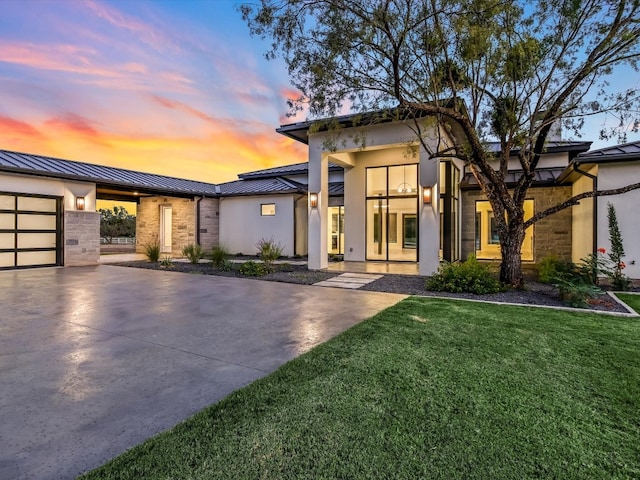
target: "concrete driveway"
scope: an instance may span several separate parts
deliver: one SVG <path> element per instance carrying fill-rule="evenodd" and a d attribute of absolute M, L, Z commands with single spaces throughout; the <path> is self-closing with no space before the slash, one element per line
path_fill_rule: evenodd
<path fill-rule="evenodd" d="M 0 478 L 69 479 L 101 464 L 139 442 L 175 424 L 368 317 L 404 298 L 398 295 L 303 286 L 253 280 L 163 272 L 103 265 L 92 267 L 60 268 L 0 272 Z"/>

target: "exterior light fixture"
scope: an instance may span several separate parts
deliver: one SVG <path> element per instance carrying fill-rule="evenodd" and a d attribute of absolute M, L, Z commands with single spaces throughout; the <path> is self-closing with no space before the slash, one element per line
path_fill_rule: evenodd
<path fill-rule="evenodd" d="M 77 198 L 76 196 L 76 209 L 79 210 L 84 210 L 85 208 L 85 197 L 78 196 Z"/>
<path fill-rule="evenodd" d="M 432 202 L 432 192 L 433 190 L 431 186 L 423 186 L 423 203 L 429 206 Z"/>
<path fill-rule="evenodd" d="M 318 200 L 319 196 L 318 193 L 312 193 L 309 193 L 309 204 L 311 208 L 317 208 L 318 206 Z"/>

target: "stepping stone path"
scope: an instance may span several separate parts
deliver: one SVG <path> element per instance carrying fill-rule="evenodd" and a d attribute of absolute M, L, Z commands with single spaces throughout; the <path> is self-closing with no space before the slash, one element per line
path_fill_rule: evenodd
<path fill-rule="evenodd" d="M 357 289 L 365 285 L 383 277 L 383 275 L 379 275 L 355 273 L 345 273 L 335 277 L 313 284 L 317 286 L 352 289 Z"/>

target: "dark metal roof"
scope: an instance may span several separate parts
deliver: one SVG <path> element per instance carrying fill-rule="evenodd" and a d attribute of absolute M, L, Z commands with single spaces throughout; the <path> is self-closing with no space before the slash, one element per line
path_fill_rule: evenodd
<path fill-rule="evenodd" d="M 557 180 L 565 169 L 565 167 L 558 167 L 556 168 L 537 169 L 535 172 L 535 177 L 533 182 L 533 186 L 544 186 L 557 185 Z M 471 172 L 466 172 L 460 184 L 460 189 L 475 189 L 480 188 L 477 181 Z M 515 185 L 523 172 L 522 170 L 516 170 L 514 171 L 509 171 L 505 178 L 506 183 L 508 186 Z"/>
<path fill-rule="evenodd" d="M 219 185 L 222 196 L 267 195 L 272 194 L 305 194 L 309 191 L 307 185 L 279 177 L 272 178 L 245 179 L 224 183 Z M 344 182 L 333 182 L 328 185 L 329 196 L 335 196 L 344 195 Z"/>
<path fill-rule="evenodd" d="M 371 112 L 355 113 L 328 118 L 312 120 L 283 125 L 276 129 L 277 132 L 305 144 L 308 144 L 308 132 L 311 126 L 315 125 L 319 131 L 326 131 L 333 126 L 339 126 L 343 128 L 372 125 L 407 120 L 413 118 L 410 111 L 397 108 L 390 108 Z M 414 113 L 419 117 L 429 116 L 431 114 L 420 111 Z M 452 102 L 452 100 L 444 100 L 443 103 Z"/>
<path fill-rule="evenodd" d="M 344 195 L 344 182 L 332 182 L 334 183 L 329 183 L 328 187 L 328 191 L 330 196 L 340 196 Z"/>
<path fill-rule="evenodd" d="M 207 183 L 154 174 L 67 160 L 44 156 L 0 150 L 0 171 L 26 174 L 73 180 L 94 182 L 99 187 L 112 187 L 118 189 L 133 189 L 143 193 L 168 193 L 188 195 L 218 196 L 219 192 L 216 185 Z"/>
<path fill-rule="evenodd" d="M 588 141 L 575 141 L 562 140 L 558 141 L 547 141 L 545 154 L 567 152 L 577 152 L 575 153 L 585 152 L 589 149 L 592 142 Z M 487 142 L 488 150 L 494 153 L 499 153 L 501 150 L 500 142 Z M 511 149 L 510 155 L 517 155 L 520 149 Z"/>
<path fill-rule="evenodd" d="M 308 175 L 308 162 L 301 163 L 266 169 L 240 174 L 237 176 L 242 179 L 271 178 L 286 175 Z M 341 171 L 343 167 L 330 163 L 329 164 L 329 171 Z"/>
<path fill-rule="evenodd" d="M 576 164 L 586 163 L 595 163 L 610 162 L 629 161 L 640 160 L 640 141 L 636 141 L 595 150 L 579 154 L 574 161 Z"/>
<path fill-rule="evenodd" d="M 243 179 L 225 183 L 219 185 L 221 196 L 250 195 L 259 195 L 285 193 L 303 193 L 307 191 L 304 185 L 278 177 L 272 177 L 270 178 L 261 178 L 246 180 Z"/>

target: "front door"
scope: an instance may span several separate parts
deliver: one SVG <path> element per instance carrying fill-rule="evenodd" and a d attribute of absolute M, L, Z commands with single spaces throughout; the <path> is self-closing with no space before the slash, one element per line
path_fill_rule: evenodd
<path fill-rule="evenodd" d="M 160 225 L 160 242 L 161 252 L 166 253 L 171 253 L 172 249 L 172 206 L 161 206 Z"/>
<path fill-rule="evenodd" d="M 418 184 L 418 164 L 377 167 L 367 168 L 366 229 L 366 260 L 394 261 L 417 261 L 417 240 Z"/>

